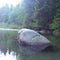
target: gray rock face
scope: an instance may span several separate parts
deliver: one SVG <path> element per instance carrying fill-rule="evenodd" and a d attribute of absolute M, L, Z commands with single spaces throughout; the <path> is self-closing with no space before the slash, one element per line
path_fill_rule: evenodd
<path fill-rule="evenodd" d="M 21 46 L 28 46 L 32 48 L 33 49 L 37 49 L 41 51 L 50 46 L 52 46 L 52 44 L 48 39 L 41 35 L 37 32 L 33 30 L 27 29 L 22 29 L 18 31 L 18 41 Z"/>

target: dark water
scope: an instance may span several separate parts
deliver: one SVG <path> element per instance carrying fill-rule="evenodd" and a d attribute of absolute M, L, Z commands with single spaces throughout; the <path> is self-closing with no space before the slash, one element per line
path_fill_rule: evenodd
<path fill-rule="evenodd" d="M 52 52 L 37 52 L 32 50 L 28 47 L 18 47 L 18 43 L 16 38 L 17 34 L 17 32 L 14 32 L 10 31 L 12 32 L 6 31 L 0 31 L 0 60 L 60 60 L 60 50 Z M 49 35 L 48 38 L 46 35 L 46 37 L 52 41 L 57 47 L 59 50 L 60 48 L 60 38 L 58 37 L 53 36 Z"/>

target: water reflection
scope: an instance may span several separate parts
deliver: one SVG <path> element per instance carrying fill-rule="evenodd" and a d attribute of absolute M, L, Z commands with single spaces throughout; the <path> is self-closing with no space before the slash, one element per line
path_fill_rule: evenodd
<path fill-rule="evenodd" d="M 4 31 L 0 31 L 0 60 L 60 60 L 60 51 L 58 52 L 50 52 L 48 53 L 44 52 L 46 53 L 42 52 L 37 52 L 32 50 L 28 47 L 20 47 L 22 46 L 18 47 L 18 44 L 16 38 L 17 33 L 16 32 L 12 32 L 11 30 L 11 32 L 7 31 L 8 32 Z M 59 47 L 60 47 L 60 37 L 57 42 Z M 52 39 L 56 38 L 55 42 L 57 39 L 56 37 L 52 38 L 54 37 L 50 37 L 51 39 L 54 38 Z"/>
<path fill-rule="evenodd" d="M 3 31 L 0 31 L 0 60 L 17 60 L 16 55 L 17 57 L 18 52 L 17 51 L 17 47 L 18 49 L 16 42 L 17 42 L 16 39 L 16 34 L 17 36 L 16 32 Z M 17 52 L 17 53 L 16 54 L 16 52 Z"/>
<path fill-rule="evenodd" d="M 20 52 L 27 56 L 28 55 L 36 54 L 38 52 L 33 50 L 33 49 L 30 48 L 32 47 L 26 46 L 19 46 L 19 48 Z"/>
<path fill-rule="evenodd" d="M 0 60 L 27 60 L 27 57 L 31 56 L 29 55 L 33 56 L 30 54 L 36 53 L 29 49 L 31 48 L 28 47 L 18 47 L 18 44 L 16 38 L 17 33 L 16 32 L 12 32 L 11 30 L 11 32 L 7 31 L 8 32 L 4 31 L 0 31 Z"/>
<path fill-rule="evenodd" d="M 9 54 L 8 50 L 6 54 L 4 54 L 4 53 L 0 51 L 0 60 L 17 60 L 16 57 L 16 56 L 13 51 Z"/>

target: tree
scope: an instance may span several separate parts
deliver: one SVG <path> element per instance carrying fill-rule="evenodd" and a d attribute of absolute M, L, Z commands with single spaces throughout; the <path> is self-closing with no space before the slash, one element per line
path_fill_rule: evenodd
<path fill-rule="evenodd" d="M 56 12 L 56 16 L 54 16 L 53 23 L 51 24 L 51 28 L 54 29 L 60 29 L 60 10 Z"/>
<path fill-rule="evenodd" d="M 50 26 L 51 28 L 56 30 L 56 29 L 60 30 L 60 0 L 57 0 L 56 7 L 56 13 L 54 17 L 53 21 Z"/>
<path fill-rule="evenodd" d="M 58 0 L 31 0 L 27 1 L 29 0 L 24 0 L 24 1 L 21 6 L 19 3 L 16 7 L 13 7 L 11 4 L 11 7 L 7 7 L 9 6 L 7 5 L 2 8 L 0 8 L 0 22 L 8 23 L 9 24 L 13 24 L 24 27 L 33 29 L 38 30 L 42 28 L 43 29 L 47 29 L 51 28 L 49 27 L 52 22 L 54 17 L 56 14 L 57 7 L 58 9 L 60 7 L 58 2 L 60 1 Z"/>

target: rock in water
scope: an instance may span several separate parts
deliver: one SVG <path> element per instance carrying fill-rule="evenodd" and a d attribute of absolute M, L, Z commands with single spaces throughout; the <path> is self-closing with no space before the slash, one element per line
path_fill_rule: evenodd
<path fill-rule="evenodd" d="M 29 29 L 22 29 L 18 31 L 18 41 L 21 47 L 22 46 L 28 46 L 34 50 L 37 50 L 42 51 L 46 49 L 48 47 L 52 47 L 52 43 L 46 38 L 37 32 L 33 30 Z"/>

